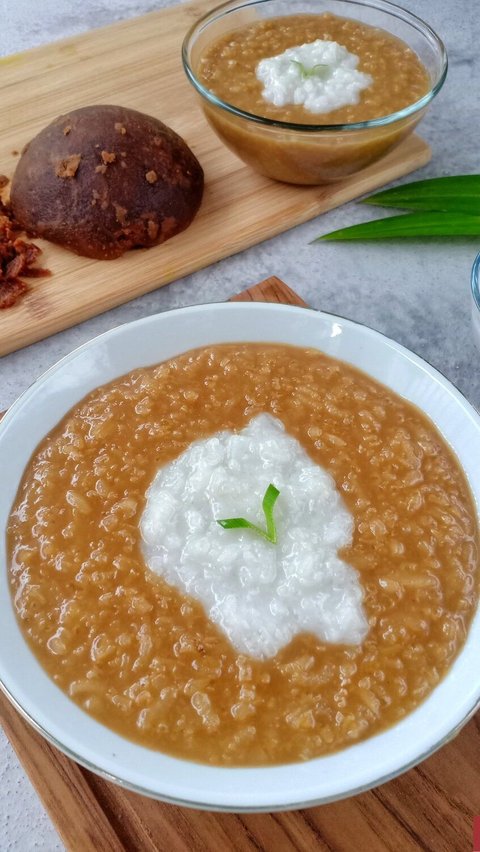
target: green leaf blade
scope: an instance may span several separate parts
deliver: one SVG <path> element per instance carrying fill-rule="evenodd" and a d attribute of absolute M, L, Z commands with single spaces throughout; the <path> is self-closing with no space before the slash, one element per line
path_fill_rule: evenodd
<path fill-rule="evenodd" d="M 289 61 L 297 66 L 303 79 L 307 79 L 313 77 L 321 77 L 324 70 L 329 68 L 329 64 L 317 64 L 310 68 L 308 68 L 301 62 L 298 60 L 292 59 Z"/>
<path fill-rule="evenodd" d="M 239 518 L 219 519 L 215 520 L 221 527 L 225 529 L 246 528 L 250 528 L 255 525 L 250 522 L 244 518 L 238 517 Z"/>
<path fill-rule="evenodd" d="M 474 216 L 462 213 L 421 212 L 416 213 L 400 215 L 359 224 L 337 230 L 318 237 L 312 242 L 327 241 L 347 241 L 446 236 L 480 236 L 480 215 Z"/>
<path fill-rule="evenodd" d="M 267 536 L 272 543 L 276 543 L 277 541 L 276 525 L 273 516 L 274 507 L 280 492 L 271 482 L 265 493 L 262 504 L 262 508 L 265 516 L 266 522 Z"/>
<path fill-rule="evenodd" d="M 273 515 L 273 511 L 275 504 L 280 492 L 271 482 L 266 491 L 262 503 L 262 507 L 266 521 L 266 530 L 261 529 L 258 525 L 253 523 L 242 517 L 238 517 L 225 519 L 216 519 L 216 523 L 220 525 L 223 529 L 250 529 L 260 535 L 272 544 L 277 544 L 277 534 L 276 527 Z"/>
<path fill-rule="evenodd" d="M 436 178 L 412 182 L 377 193 L 362 200 L 363 204 L 394 208 L 411 209 L 430 211 L 461 212 L 473 215 L 480 215 L 480 175 L 475 174 Z"/>

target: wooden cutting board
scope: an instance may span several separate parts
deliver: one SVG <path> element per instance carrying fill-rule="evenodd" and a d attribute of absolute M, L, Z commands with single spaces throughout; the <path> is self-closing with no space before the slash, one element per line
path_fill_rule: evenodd
<path fill-rule="evenodd" d="M 181 44 L 189 26 L 219 0 L 197 0 L 0 60 L 0 173 L 11 177 L 23 146 L 57 115 L 88 104 L 115 103 L 155 115 L 183 136 L 203 164 L 207 184 L 201 210 L 190 229 L 155 249 L 130 252 L 117 261 L 98 261 L 79 257 L 41 240 L 36 241 L 44 249 L 43 264 L 53 272 L 52 277 L 31 282 L 31 292 L 16 307 L 0 312 L 0 355 L 6 354 L 181 277 L 305 221 L 422 166 L 430 159 L 430 149 L 419 137 L 411 137 L 376 166 L 338 185 L 302 188 L 274 182 L 255 174 L 230 153 L 210 130 L 181 66 Z"/>
<path fill-rule="evenodd" d="M 69 852 L 295 852 L 420 852 L 467 852 L 472 849 L 474 815 L 480 815 L 480 713 L 474 717 L 457 738 L 419 766 L 397 779 L 366 793 L 344 801 L 305 810 L 285 813 L 240 815 L 203 812 L 162 804 L 122 789 L 83 769 L 50 745 L 31 728 L 0 692 L 0 721 Z M 284 283 L 273 277 L 236 296 L 235 300 L 272 301 L 305 306 L 304 302 Z"/>

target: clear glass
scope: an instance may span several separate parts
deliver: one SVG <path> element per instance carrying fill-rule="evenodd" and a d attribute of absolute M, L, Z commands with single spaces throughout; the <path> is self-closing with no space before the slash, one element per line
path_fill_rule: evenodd
<path fill-rule="evenodd" d="M 471 289 L 472 299 L 471 312 L 474 340 L 478 348 L 480 349 L 480 252 L 476 258 L 473 265 L 471 277 Z"/>
<path fill-rule="evenodd" d="M 420 100 L 397 112 L 377 119 L 349 124 L 330 125 L 322 124 L 296 124 L 267 118 L 246 112 L 219 98 L 199 81 L 196 71 L 201 56 L 209 45 L 224 34 L 257 20 L 292 14 L 292 4 L 287 0 L 231 0 L 201 18 L 188 32 L 183 44 L 182 53 L 184 68 L 188 78 L 198 93 L 207 119 L 217 134 L 230 149 L 256 170 L 272 178 L 298 184 L 321 184 L 338 180 L 357 172 L 379 159 L 395 147 L 411 132 L 423 115 L 428 105 L 441 88 L 447 73 L 447 56 L 443 43 L 428 25 L 412 14 L 385 0 L 295 0 L 295 14 L 320 14 L 326 11 L 386 30 L 404 41 L 415 51 L 431 77 L 431 88 Z"/>

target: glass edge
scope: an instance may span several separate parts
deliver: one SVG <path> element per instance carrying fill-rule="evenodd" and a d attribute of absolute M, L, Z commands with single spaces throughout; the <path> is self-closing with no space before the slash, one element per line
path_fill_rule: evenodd
<path fill-rule="evenodd" d="M 197 78 L 190 64 L 188 56 L 190 40 L 201 25 L 217 13 L 222 13 L 219 17 L 223 16 L 233 0 L 228 1 L 216 7 L 203 15 L 189 28 L 182 42 L 182 61 L 185 73 L 190 82 L 199 95 L 213 105 L 222 109 L 237 117 L 242 118 L 265 127 L 276 128 L 284 130 L 302 131 L 306 133 L 337 132 L 352 131 L 387 126 L 415 114 L 427 106 L 440 91 L 445 81 L 448 69 L 448 55 L 444 42 L 426 22 L 413 13 L 387 0 L 382 0 L 387 7 L 386 12 L 400 18 L 413 26 L 434 41 L 440 51 L 441 69 L 438 80 L 422 98 L 402 109 L 376 119 L 346 124 L 300 124 L 271 119 L 253 114 L 236 107 L 218 97 L 211 91 L 203 86 Z M 270 2 L 270 0 L 253 0 L 239 4 L 241 8 Z M 365 2 L 360 5 L 377 8 L 373 3 Z M 356 0 L 344 0 L 344 2 L 356 2 Z"/>
<path fill-rule="evenodd" d="M 480 311 L 480 251 L 476 257 L 473 264 L 471 275 L 471 291 L 473 300 L 478 311 Z"/>

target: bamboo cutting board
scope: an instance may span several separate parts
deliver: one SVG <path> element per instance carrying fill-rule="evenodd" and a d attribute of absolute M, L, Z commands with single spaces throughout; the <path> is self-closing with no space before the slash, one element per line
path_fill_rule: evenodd
<path fill-rule="evenodd" d="M 0 692 L 0 719 L 8 736 L 69 852 L 467 852 L 472 849 L 473 818 L 480 813 L 480 713 L 475 716 L 457 738 L 419 766 L 395 780 L 354 798 L 316 808 L 286 813 L 238 815 L 203 812 L 163 804 L 124 790 L 98 777 L 74 763 L 50 745 L 27 724 Z M 237 300 L 274 301 L 304 306 L 304 302 L 282 282 L 273 277 L 233 298 Z"/>
<path fill-rule="evenodd" d="M 0 355 L 5 354 L 77 323 L 268 238 L 424 165 L 431 158 L 428 146 L 419 137 L 411 137 L 376 166 L 336 186 L 302 188 L 274 182 L 253 173 L 220 143 L 206 122 L 181 66 L 181 44 L 188 27 L 219 0 L 197 0 L 0 60 L 0 173 L 11 177 L 23 146 L 57 115 L 88 104 L 115 103 L 155 115 L 183 136 L 199 159 L 205 171 L 206 187 L 202 208 L 191 228 L 155 249 L 130 252 L 117 261 L 99 261 L 79 257 L 41 240 L 37 241 L 44 251 L 43 264 L 53 272 L 52 277 L 31 282 L 31 291 L 16 307 L 0 312 Z"/>

